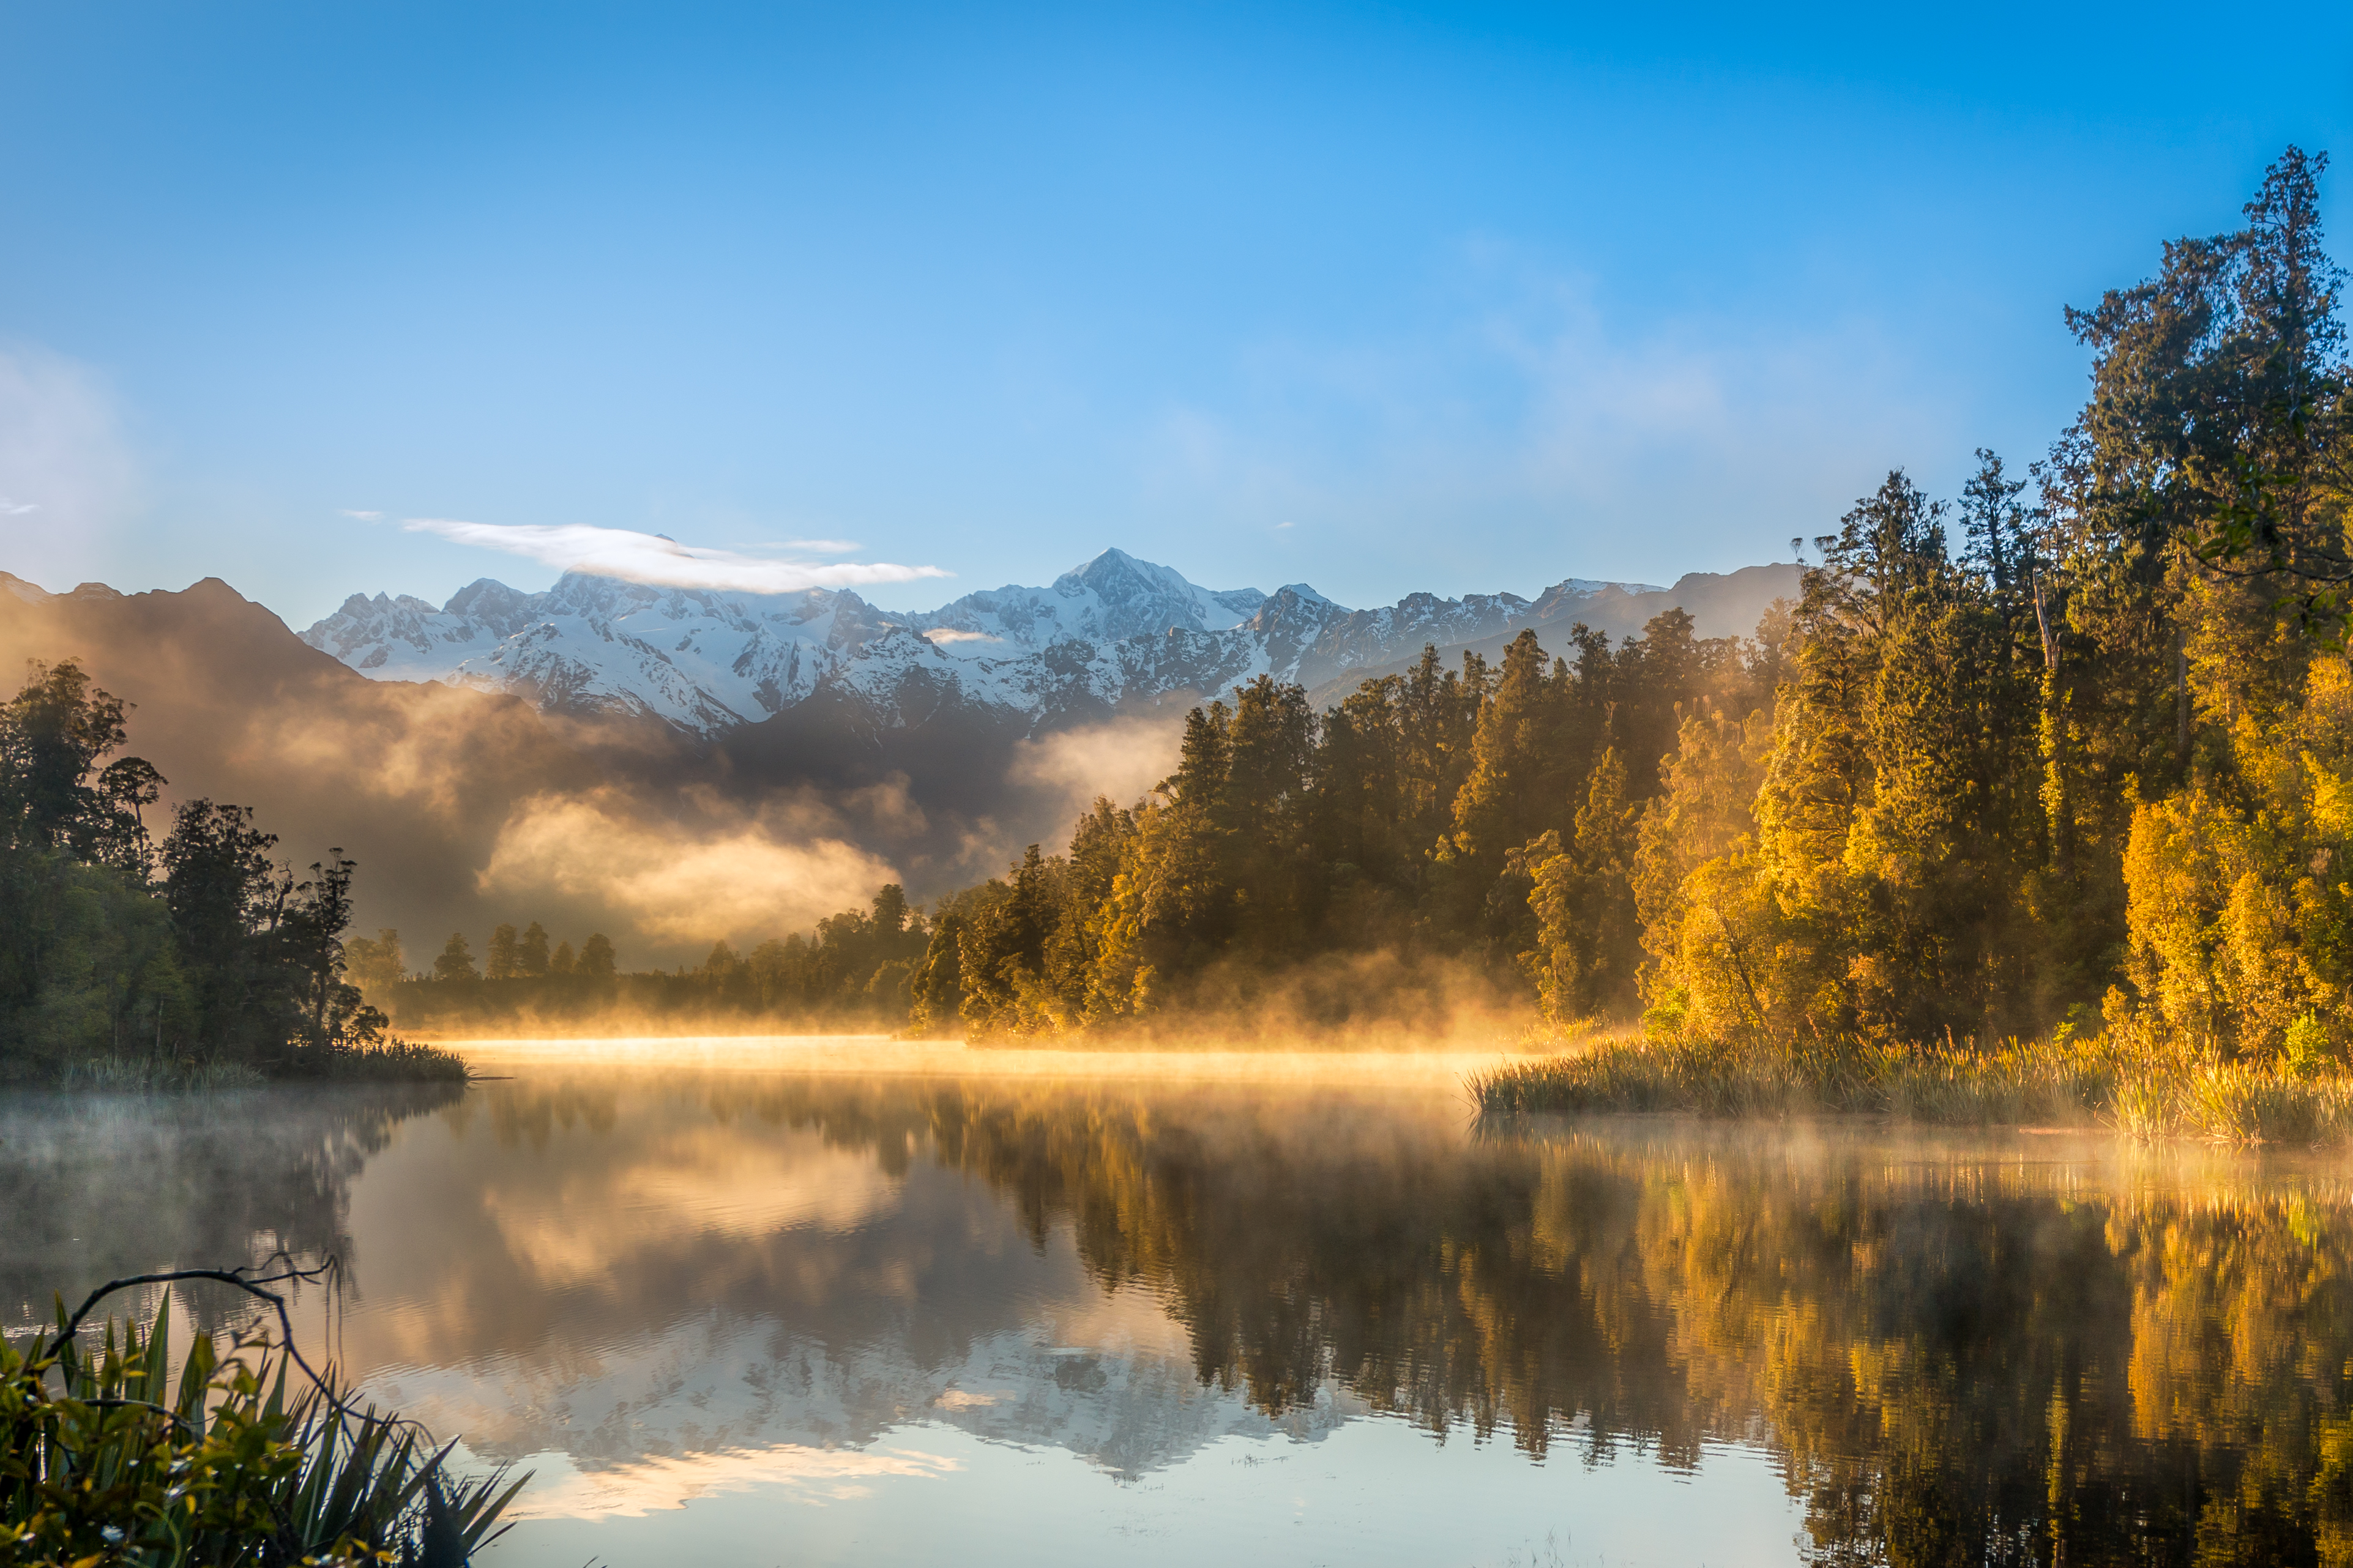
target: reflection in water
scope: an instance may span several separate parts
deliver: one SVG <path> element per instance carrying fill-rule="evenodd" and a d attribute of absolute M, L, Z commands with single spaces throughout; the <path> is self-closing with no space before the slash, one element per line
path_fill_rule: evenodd
<path fill-rule="evenodd" d="M 287 1100 L 266 1128 L 224 1136 L 191 1101 L 0 1107 L 0 1176 L 47 1218 L 10 1229 L 0 1261 L 11 1310 L 95 1274 L 283 1247 L 354 1254 L 357 1287 L 341 1349 L 369 1386 L 493 1458 L 527 1458 L 543 1472 L 529 1508 L 543 1517 L 622 1517 L 736 1488 L 843 1500 L 888 1484 L 938 1485 L 966 1462 L 909 1438 L 929 1429 L 1071 1454 L 1137 1483 L 1246 1437 L 1322 1440 L 1377 1413 L 1483 1440 L 1535 1489 L 1545 1458 L 1677 1468 L 1702 1494 L 1725 1484 L 1727 1444 L 1770 1458 L 1799 1512 L 1799 1540 L 1761 1553 L 1845 1563 L 2353 1560 L 2353 1189 L 2330 1166 L 2133 1153 L 2105 1141 L 2018 1137 L 1933 1140 L 1628 1121 L 1482 1135 L 1444 1092 L 753 1074 L 547 1069 L 447 1102 Z"/>
<path fill-rule="evenodd" d="M 350 1183 L 402 1121 L 461 1100 L 459 1085 L 262 1089 L 198 1096 L 0 1094 L 0 1191 L 6 1198 L 0 1231 L 0 1330 L 14 1331 L 48 1322 L 60 1292 L 70 1305 L 102 1280 L 175 1267 L 222 1268 L 263 1260 L 280 1248 L 308 1259 L 332 1255 L 355 1265 L 356 1248 L 345 1225 Z M 207 1328 L 251 1317 L 250 1300 L 201 1289 L 189 1297 Z"/>
<path fill-rule="evenodd" d="M 1897 1145 L 1686 1127 L 1662 1137 L 1624 1121 L 1540 1138 L 1461 1140 L 1425 1122 L 1340 1116 L 1292 1124 L 1307 1107 L 1207 1100 L 1182 1112 L 1124 1096 L 961 1087 L 860 1093 L 803 1084 L 743 1092 L 743 1107 L 869 1145 L 886 1161 L 924 1141 L 944 1163 L 983 1177 L 1018 1208 L 1033 1237 L 1066 1219 L 1096 1280 L 1149 1286 L 1189 1331 L 1197 1373 L 1273 1415 L 1306 1405 L 1333 1379 L 1373 1410 L 1403 1412 L 1433 1428 L 1506 1429 L 1531 1454 L 1568 1435 L 1589 1463 L 1630 1444 L 1694 1466 L 1706 1438 L 1760 1442 L 1780 1460 L 1818 1553 L 1835 1561 L 2344 1560 L 2353 1550 L 2353 1213 L 2343 1179 L 2307 1173 L 2262 1181 L 2242 1163 L 2190 1168 L 2094 1143 L 2105 1163 L 1944 1141 Z"/>

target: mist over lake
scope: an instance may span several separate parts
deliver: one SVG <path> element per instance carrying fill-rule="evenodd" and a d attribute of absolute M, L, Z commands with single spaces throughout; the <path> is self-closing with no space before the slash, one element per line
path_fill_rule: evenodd
<path fill-rule="evenodd" d="M 2097 1134 L 1926 1134 L 1846 1123 L 1732 1129 L 1666 1117 L 1477 1126 L 1442 1064 L 1240 1066 L 1138 1059 L 1105 1076 L 853 1042 L 712 1043 L 685 1063 L 545 1049 L 512 1062 L 513 1078 L 427 1096 L 372 1089 L 250 1090 L 240 1108 L 279 1135 L 225 1142 L 168 1098 L 0 1103 L 0 1177 L 54 1217 L 10 1233 L 0 1265 L 15 1323 L 40 1314 L 39 1282 L 279 1249 L 345 1259 L 340 1288 L 304 1293 L 297 1321 L 377 1398 L 463 1437 L 462 1463 L 533 1472 L 487 1563 L 844 1563 L 1281 1560 L 1422 1563 L 1918 1561 L 1923 1552 L 2003 1561 L 2168 1561 L 2219 1542 L 2292 1562 L 2345 1528 L 2335 1461 L 2352 1350 L 2353 1184 L 2328 1163 L 2132 1150 Z M 245 1310 L 188 1286 L 180 1310 L 226 1324 Z"/>

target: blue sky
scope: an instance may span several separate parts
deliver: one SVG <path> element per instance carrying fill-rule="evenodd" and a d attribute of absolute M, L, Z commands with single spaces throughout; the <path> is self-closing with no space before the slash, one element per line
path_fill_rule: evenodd
<path fill-rule="evenodd" d="M 1600 576 L 1658 580 L 1786 555 L 1895 464 L 1949 494 L 1982 444 L 2021 464 L 2045 448 L 2081 395 L 2084 364 L 2059 312 L 2153 271 L 2162 239 L 2230 226 L 2267 163 L 2289 142 L 2353 154 L 2353 6 L 2289 6 L 2244 22 L 2220 6 L 1815 11 L 1243 6 L 33 5 L 0 4 L 0 567 L 56 588 L 90 577 L 133 590 L 220 575 L 301 626 L 357 589 L 442 597 L 480 574 L 541 587 L 555 565 L 401 525 L 420 517 L 501 528 L 638 530 L 744 556 L 933 567 L 952 576 L 860 589 L 902 608 L 1055 573 L 1113 543 L 1217 587 L 1303 580 L 1352 604 Z M 2341 237 L 2353 163 L 2325 192 Z"/>

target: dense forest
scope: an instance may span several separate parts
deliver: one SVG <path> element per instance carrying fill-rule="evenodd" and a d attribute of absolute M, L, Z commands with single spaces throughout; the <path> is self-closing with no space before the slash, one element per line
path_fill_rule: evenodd
<path fill-rule="evenodd" d="M 930 938 L 923 918 L 894 883 L 881 888 L 867 910 L 849 910 L 821 920 L 814 931 L 765 941 L 741 954 L 722 940 L 700 965 L 671 971 L 623 972 L 609 937 L 590 932 L 575 949 L 568 939 L 554 943 L 540 921 L 495 927 L 479 959 L 464 932 L 452 933 L 428 966 L 414 969 L 396 929 L 345 942 L 352 978 L 398 1027 L 446 1036 L 613 1033 L 638 1027 L 665 1035 L 689 1030 L 725 1034 L 783 1029 L 892 1030 L 905 1026 L 910 977 Z"/>
<path fill-rule="evenodd" d="M 41 672 L 5 711 L 7 923 L 0 1021 L 16 1063 L 149 1042 L 257 1062 L 335 1049 L 384 1026 L 342 970 L 405 1027 L 871 1027 L 1002 1040 L 1216 1027 L 1263 1035 L 1534 1012 L 1557 1033 L 1639 1018 L 1654 1040 L 1840 1039 L 1983 1048 L 2010 1037 L 2100 1032 L 2179 1040 L 2229 1060 L 2340 1062 L 2353 1040 L 2353 889 L 2344 860 L 2353 838 L 2353 563 L 2343 275 L 2323 251 L 2316 188 L 2326 161 L 2291 150 L 2269 173 L 2238 231 L 2166 246 L 2158 275 L 2065 317 L 2092 360 L 2090 398 L 2049 453 L 2021 474 L 1984 449 L 1957 499 L 1934 500 L 1899 470 L 1810 542 L 1799 592 L 1746 638 L 1702 639 L 1678 610 L 1620 643 L 1579 626 L 1554 650 L 1525 632 L 1495 660 L 1423 658 L 1317 713 L 1303 689 L 1261 678 L 1188 715 L 1177 770 L 1141 802 L 1098 801 L 1059 854 L 1034 847 L 1003 876 L 913 910 L 897 887 L 802 932 L 672 973 L 624 973 L 603 935 L 552 945 L 543 927 L 500 927 L 479 959 L 461 935 L 420 971 L 391 931 L 345 943 L 351 865 L 334 855 L 297 881 L 238 809 L 193 802 L 152 848 L 140 814 L 160 781 L 135 758 L 99 763 L 121 743 L 121 711 L 69 666 Z"/>
<path fill-rule="evenodd" d="M 1581 629 L 1553 657 L 1525 633 L 1501 658 L 1374 680 L 1320 715 L 1299 689 L 1261 679 L 1189 716 L 1178 771 L 1133 807 L 1100 801 L 1060 855 L 1029 854 L 1004 877 L 941 901 L 911 988 L 914 1027 L 1004 1037 L 1121 1028 L 1204 1008 L 1284 1005 L 1308 1023 L 1380 1008 L 1435 966 L 1461 965 L 1530 996 L 1556 1028 L 1640 1015 L 1654 1037 L 1810 1036 L 1981 1044 L 2049 1029 L 2153 1029 L 2237 1058 L 2341 1058 L 2353 1027 L 2353 892 L 2344 858 L 2353 836 L 2353 557 L 2347 532 L 2353 456 L 2339 270 L 2323 251 L 2315 185 L 2326 161 L 2291 150 L 2269 173 L 2238 231 L 2168 245 L 2158 276 L 2065 316 L 2092 357 L 2090 399 L 2048 455 L 2020 476 L 1988 451 L 1956 500 L 1933 500 L 1899 470 L 1811 543 L 1800 595 L 1746 639 L 1704 641 L 1673 612 L 1619 647 Z"/>
<path fill-rule="evenodd" d="M 1977 1046 L 2049 1032 L 2141 1030 L 2240 1059 L 2341 1060 L 2353 1038 L 2353 892 L 2344 858 L 2353 840 L 2353 553 L 2347 534 L 2353 455 L 2339 270 L 2323 252 L 2315 187 L 2326 161 L 2291 150 L 2270 172 L 2236 232 L 2168 245 L 2158 276 L 2065 315 L 2092 360 L 2090 398 L 2048 454 L 2021 474 L 1984 449 L 1957 499 L 1935 500 L 1898 470 L 1801 551 L 1801 592 L 1745 639 L 1701 639 L 1679 610 L 1618 644 L 1579 626 L 1553 651 L 1525 632 L 1493 665 L 1473 655 L 1374 680 L 1320 714 L 1302 689 L 1262 678 L 1188 715 L 1177 770 L 1140 803 L 1097 802 L 1060 854 L 1039 852 L 915 916 L 898 893 L 741 958 L 723 943 L 697 971 L 625 978 L 648 1013 L 867 1019 L 998 1040 L 1237 1025 L 1266 1034 L 1396 1019 L 1435 1026 L 1478 996 L 1517 1001 L 1558 1031 L 1640 1017 L 1652 1038 L 1832 1038 Z M 565 968 L 536 929 L 493 938 L 491 976 L 477 983 L 457 947 L 404 989 L 496 984 L 580 998 L 622 983 Z"/>
<path fill-rule="evenodd" d="M 387 1039 L 384 1018 L 346 979 L 342 934 L 350 922 L 354 863 L 334 849 L 301 877 L 271 856 L 277 839 L 256 826 L 249 809 L 198 798 L 178 805 L 159 845 L 145 821 L 166 780 L 142 758 L 113 755 L 126 743 L 126 704 L 94 687 L 75 662 L 32 666 L 26 685 L 0 709 L 0 1079 L 170 1082 L 180 1067 L 197 1063 L 222 1081 L 263 1076 L 462 1077 L 457 1059 Z"/>

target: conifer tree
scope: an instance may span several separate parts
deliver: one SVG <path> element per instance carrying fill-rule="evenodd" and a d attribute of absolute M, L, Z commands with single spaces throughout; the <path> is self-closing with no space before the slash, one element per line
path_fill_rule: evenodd
<path fill-rule="evenodd" d="M 462 932 L 452 932 L 433 966 L 433 978 L 443 983 L 470 982 L 482 978 L 473 961 L 470 944 Z"/>

